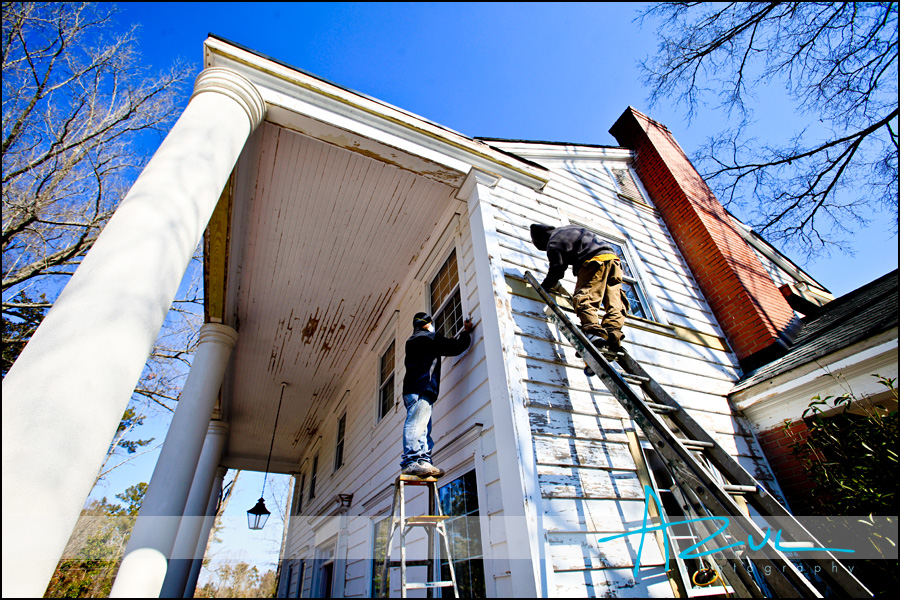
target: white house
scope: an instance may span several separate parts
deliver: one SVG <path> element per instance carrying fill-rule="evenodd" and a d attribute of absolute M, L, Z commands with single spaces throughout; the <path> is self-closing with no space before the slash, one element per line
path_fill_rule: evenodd
<path fill-rule="evenodd" d="M 747 232 L 718 203 L 665 127 L 630 107 L 610 129 L 621 147 L 470 138 L 216 37 L 205 41 L 205 64 L 187 108 L 3 383 L 4 595 L 42 595 L 188 262 L 205 231 L 206 327 L 112 596 L 143 597 L 177 593 L 190 583 L 190 560 L 205 543 L 203 517 L 214 506 L 225 467 L 294 474 L 295 490 L 285 541 L 279 596 L 368 597 L 379 583 L 374 564 L 399 469 L 404 344 L 415 312 L 428 311 L 452 334 L 467 315 L 477 323 L 471 348 L 460 357 L 444 359 L 442 389 L 434 414 L 435 463 L 447 471 L 439 495 L 451 513 L 456 571 L 466 594 L 498 597 L 673 596 L 679 589 L 702 595 L 689 580 L 690 565 L 664 564 L 659 544 L 643 548 L 639 577 L 631 572 L 638 558 L 637 540 L 597 541 L 635 528 L 645 509 L 644 485 L 658 485 L 652 457 L 623 409 L 596 379 L 586 378 L 572 348 L 550 322 L 522 275 L 546 271 L 546 258 L 529 242 L 529 223 L 581 224 L 618 246 L 633 310 L 625 326 L 626 349 L 772 493 L 781 493 L 751 428 L 735 411 L 727 396 L 741 376 L 786 353 L 801 322 L 778 287 L 810 285 L 827 300 L 827 291 Z M 424 508 L 423 496 L 414 496 L 410 508 Z M 423 551 L 423 538 L 409 552 Z"/>

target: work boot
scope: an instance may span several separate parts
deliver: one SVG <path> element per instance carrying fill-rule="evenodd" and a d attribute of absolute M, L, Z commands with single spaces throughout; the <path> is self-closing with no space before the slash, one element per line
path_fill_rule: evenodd
<path fill-rule="evenodd" d="M 593 345 L 599 349 L 606 344 L 606 338 L 601 334 L 591 332 L 585 334 L 587 338 Z M 581 358 L 581 353 L 576 351 L 576 357 Z"/>
<path fill-rule="evenodd" d="M 402 469 L 401 474 L 414 476 L 422 478 L 432 476 L 433 468 L 429 468 L 422 463 L 414 462 Z"/>
<path fill-rule="evenodd" d="M 445 473 L 443 470 L 433 466 L 431 463 L 423 461 L 419 461 L 418 465 L 429 472 L 429 476 L 433 477 L 438 478 L 442 477 Z"/>

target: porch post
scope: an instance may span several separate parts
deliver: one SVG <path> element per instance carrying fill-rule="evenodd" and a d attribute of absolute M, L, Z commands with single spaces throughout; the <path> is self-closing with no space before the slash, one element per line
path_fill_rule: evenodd
<path fill-rule="evenodd" d="M 224 478 L 227 472 L 227 468 L 219 467 L 216 471 L 214 480 L 201 529 L 184 590 L 183 598 L 193 598 L 196 588 L 209 540 L 210 534 L 215 521 L 219 498 L 222 492 Z"/>
<path fill-rule="evenodd" d="M 492 189 L 501 182 L 496 176 L 472 168 L 457 195 L 468 207 L 482 332 L 491 398 L 491 407 L 497 447 L 497 462 L 500 472 L 500 490 L 506 534 L 505 555 L 494 555 L 495 559 L 508 559 L 509 576 L 495 579 L 495 595 L 517 597 L 542 597 L 546 594 L 542 579 L 540 540 L 543 534 L 538 522 L 540 494 L 530 435 L 530 426 L 521 382 L 528 377 L 514 361 L 507 361 L 505 357 L 515 352 L 515 334 L 512 321 L 511 303 L 501 262 L 501 253 L 491 200 Z"/>
<path fill-rule="evenodd" d="M 161 593 L 161 597 L 172 598 L 182 597 L 196 551 L 217 469 L 228 434 L 228 425 L 220 421 L 213 421 L 209 426 L 182 518 L 179 526 Z"/>
<path fill-rule="evenodd" d="M 118 208 L 3 381 L 2 426 L 2 533 L 3 597 L 42 597 L 76 522 L 187 267 L 246 140 L 265 115 L 266 106 L 257 88 L 242 76 L 225 69 L 211 68 L 198 75 L 192 100 Z"/>
<path fill-rule="evenodd" d="M 227 325 L 207 323 L 201 328 L 200 340 L 191 369 L 161 451 L 109 597 L 142 598 L 159 597 L 181 520 L 184 514 L 192 482 L 197 471 L 204 439 L 204 430 L 208 427 L 232 348 L 237 339 L 237 333 Z"/>

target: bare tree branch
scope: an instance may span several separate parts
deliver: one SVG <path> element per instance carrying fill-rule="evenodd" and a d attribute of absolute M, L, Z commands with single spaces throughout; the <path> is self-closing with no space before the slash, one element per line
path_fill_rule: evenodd
<path fill-rule="evenodd" d="M 839 236 L 848 233 L 848 223 L 866 223 L 872 211 L 886 210 L 897 232 L 897 75 L 898 50 L 896 2 L 862 3 L 782 2 L 706 3 L 673 2 L 653 4 L 638 17 L 641 22 L 656 21 L 661 42 L 655 55 L 641 64 L 653 104 L 671 100 L 686 107 L 689 120 L 710 100 L 730 115 L 737 110 L 740 123 L 709 139 L 693 159 L 727 207 L 732 204 L 762 232 L 813 257 L 836 247 L 849 251 Z M 782 84 L 789 98 L 793 100 L 800 132 L 788 143 L 762 143 L 748 134 L 754 127 L 751 97 L 756 91 Z"/>

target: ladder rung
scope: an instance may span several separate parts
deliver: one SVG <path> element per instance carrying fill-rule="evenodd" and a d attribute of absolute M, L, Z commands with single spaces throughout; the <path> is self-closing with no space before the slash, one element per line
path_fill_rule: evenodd
<path fill-rule="evenodd" d="M 408 589 L 423 589 L 441 587 L 453 587 L 453 581 L 441 581 L 439 582 L 435 582 L 413 583 L 407 582 L 406 587 Z"/>
<path fill-rule="evenodd" d="M 652 410 L 659 413 L 671 413 L 679 411 L 677 408 L 662 404 L 647 402 L 644 403 Z"/>
<path fill-rule="evenodd" d="M 406 519 L 406 524 L 436 524 L 447 520 L 451 518 L 450 516 L 440 515 L 418 515 L 420 516 L 408 517 Z"/>
<path fill-rule="evenodd" d="M 406 560 L 406 568 L 413 567 L 432 567 L 432 561 L 427 559 L 419 559 L 417 560 Z M 400 568 L 403 561 L 397 560 L 391 560 L 389 564 L 389 568 Z"/>
<path fill-rule="evenodd" d="M 734 494 L 750 493 L 754 493 L 758 491 L 756 486 L 742 485 L 733 485 L 729 484 L 722 486 L 725 491 Z"/>
<path fill-rule="evenodd" d="M 689 439 L 679 439 L 680 442 L 685 446 L 692 449 L 712 448 L 714 445 L 713 443 Z"/>
<path fill-rule="evenodd" d="M 634 375 L 623 373 L 621 375 L 624 380 L 630 383 L 636 383 L 641 384 L 649 382 L 649 377 Z"/>

